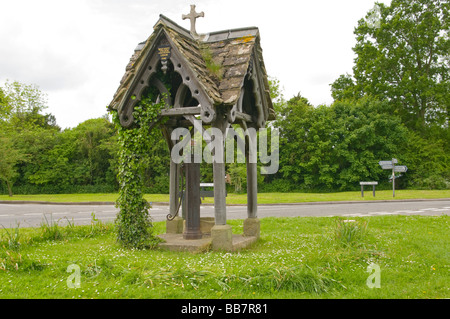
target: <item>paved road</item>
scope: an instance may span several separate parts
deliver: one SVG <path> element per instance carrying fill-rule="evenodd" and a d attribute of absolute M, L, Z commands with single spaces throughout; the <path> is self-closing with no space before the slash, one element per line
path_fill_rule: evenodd
<path fill-rule="evenodd" d="M 258 210 L 258 217 L 281 216 L 291 217 L 298 216 L 345 216 L 350 218 L 360 216 L 394 215 L 398 214 L 405 215 L 435 215 L 450 214 L 450 200 L 428 200 L 424 201 L 401 201 L 346 203 L 309 203 L 285 205 L 259 205 Z M 16 227 L 18 222 L 21 227 L 36 227 L 47 221 L 57 222 L 61 225 L 67 224 L 69 221 L 79 225 L 92 223 L 92 214 L 94 213 L 96 218 L 105 222 L 113 222 L 118 211 L 113 205 L 53 205 L 31 204 L 0 204 L 0 225 L 7 227 Z M 227 206 L 227 219 L 241 219 L 246 218 L 246 206 Z M 150 213 L 154 221 L 164 221 L 168 213 L 168 206 L 154 205 Z M 213 206 L 201 206 L 201 217 L 214 217 L 214 211 Z"/>

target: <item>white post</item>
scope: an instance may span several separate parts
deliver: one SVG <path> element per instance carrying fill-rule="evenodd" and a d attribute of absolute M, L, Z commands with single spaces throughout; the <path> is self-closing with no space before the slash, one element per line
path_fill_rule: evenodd
<path fill-rule="evenodd" d="M 169 197 L 169 209 L 171 217 L 175 216 L 177 210 L 178 204 L 178 191 L 179 187 L 178 180 L 179 177 L 178 172 L 178 164 L 176 164 L 171 158 L 170 161 L 170 183 L 169 190 L 170 188 Z"/>
<path fill-rule="evenodd" d="M 395 162 L 393 158 L 392 160 L 392 166 L 393 166 L 392 171 L 392 175 L 393 191 L 393 197 L 395 197 Z"/>

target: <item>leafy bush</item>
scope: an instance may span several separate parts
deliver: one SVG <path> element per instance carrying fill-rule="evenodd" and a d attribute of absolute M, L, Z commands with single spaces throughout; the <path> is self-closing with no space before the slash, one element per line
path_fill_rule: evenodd
<path fill-rule="evenodd" d="M 306 190 L 351 190 L 363 180 L 371 180 L 378 181 L 387 180 L 385 173 L 377 163 L 382 159 L 400 156 L 399 145 L 405 141 L 407 129 L 401 125 L 400 119 L 381 111 L 387 108 L 387 103 L 381 102 L 367 98 L 362 99 L 357 102 L 343 101 L 336 102 L 330 106 L 320 106 L 315 108 L 304 98 L 299 96 L 290 100 L 282 111 L 280 118 L 275 124 L 280 130 L 280 171 L 277 177 Z"/>
<path fill-rule="evenodd" d="M 133 114 L 135 121 L 133 128 L 125 128 L 121 126 L 117 113 L 113 113 L 113 119 L 116 125 L 118 131 L 119 153 L 119 170 L 118 179 L 120 187 L 117 205 L 120 209 L 116 221 L 118 236 L 118 240 L 124 247 L 141 249 L 155 246 L 159 241 L 157 237 L 153 235 L 152 225 L 148 211 L 151 207 L 149 203 L 143 198 L 145 185 L 144 176 L 146 164 L 145 160 L 150 152 L 152 141 L 149 137 L 149 128 L 154 120 L 155 121 L 161 110 L 165 105 L 165 97 L 158 103 L 154 103 L 155 97 L 152 91 L 148 91 L 139 103 L 135 108 Z"/>

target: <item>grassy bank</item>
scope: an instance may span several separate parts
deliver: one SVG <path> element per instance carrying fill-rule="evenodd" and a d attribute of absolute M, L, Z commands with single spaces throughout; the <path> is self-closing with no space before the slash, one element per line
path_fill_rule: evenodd
<path fill-rule="evenodd" d="M 363 199 L 360 192 L 315 193 L 258 193 L 258 203 L 262 204 L 285 203 L 315 202 L 322 201 L 355 201 L 405 199 L 425 199 L 450 198 L 450 190 L 400 190 L 396 191 L 396 196 L 394 199 L 391 191 L 377 191 L 374 198 L 371 191 L 367 190 Z M 115 202 L 118 195 L 114 193 L 110 194 L 66 194 L 44 195 L 16 195 L 12 197 L 5 195 L 0 195 L 0 201 L 7 201 L 11 200 L 20 201 L 37 201 L 60 202 Z M 247 204 L 247 194 L 231 194 L 227 195 L 227 204 Z M 169 194 L 149 194 L 144 197 L 151 202 L 169 202 Z M 213 198 L 205 198 L 204 203 L 213 203 Z"/>
<path fill-rule="evenodd" d="M 422 216 L 378 216 L 357 219 L 353 222 L 344 222 L 338 218 L 325 217 L 317 218 L 261 218 L 261 240 L 250 248 L 237 253 L 211 252 L 197 254 L 168 252 L 157 250 L 125 250 L 116 244 L 114 226 L 93 221 L 91 226 L 67 226 L 49 225 L 36 229 L 20 229 L 0 230 L 0 298 L 231 298 L 450 298 L 448 277 L 450 258 L 448 249 L 449 235 L 449 216 L 428 217 Z M 380 288 L 369 288 L 367 267 L 371 264 L 379 266 Z M 71 264 L 80 268 L 80 288 L 69 288 L 68 281 L 72 282 L 67 269 Z M 234 233 L 242 233 L 242 220 L 229 221 Z M 164 230 L 164 223 L 155 223 L 155 231 L 161 234 Z"/>

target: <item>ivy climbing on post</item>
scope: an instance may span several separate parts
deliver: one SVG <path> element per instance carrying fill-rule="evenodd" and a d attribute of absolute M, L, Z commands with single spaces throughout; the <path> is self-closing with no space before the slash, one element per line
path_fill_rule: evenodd
<path fill-rule="evenodd" d="M 118 180 L 120 188 L 116 206 L 121 209 L 116 218 L 117 236 L 118 241 L 125 247 L 139 249 L 152 248 L 158 244 L 159 240 L 153 233 L 153 227 L 149 213 L 150 205 L 143 197 L 144 181 L 144 159 L 149 153 L 151 139 L 149 138 L 151 125 L 156 121 L 161 110 L 165 105 L 166 97 L 163 97 L 159 103 L 154 103 L 154 95 L 150 91 L 137 105 L 134 110 L 133 114 L 135 121 L 134 125 L 130 128 L 125 128 L 121 125 L 117 112 L 113 112 L 113 120 L 116 126 L 118 132 L 119 154 L 119 165 Z"/>

